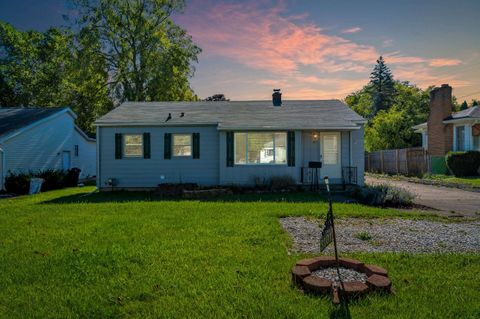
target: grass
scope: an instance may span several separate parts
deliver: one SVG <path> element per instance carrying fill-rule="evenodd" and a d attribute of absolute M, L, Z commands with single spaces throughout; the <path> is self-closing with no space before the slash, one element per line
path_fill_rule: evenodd
<path fill-rule="evenodd" d="M 328 205 L 314 194 L 230 196 L 221 201 L 161 201 L 148 193 L 86 194 L 95 188 L 86 187 L 54 191 L 38 195 L 0 201 L 0 318 L 7 318 L 284 318 L 328 318 L 332 313 L 331 299 L 305 295 L 291 286 L 290 269 L 299 258 L 310 256 L 287 253 L 292 242 L 277 222 L 279 217 L 290 215 L 324 216 Z M 397 294 L 389 296 L 373 295 L 350 303 L 351 318 L 478 318 L 480 314 L 479 291 L 480 256 L 476 254 L 362 254 L 347 255 L 388 268 Z M 391 217 L 412 217 L 416 214 L 349 204 L 334 204 L 336 216 Z"/>
<path fill-rule="evenodd" d="M 429 175 L 425 177 L 425 179 L 435 181 L 459 185 L 465 185 L 474 188 L 480 188 L 480 178 L 479 176 L 473 177 L 456 177 L 448 175 Z"/>
<path fill-rule="evenodd" d="M 417 177 L 409 177 L 401 175 L 391 175 L 381 174 L 369 173 L 367 174 L 374 177 L 389 178 L 399 180 L 403 180 L 420 183 L 424 183 L 450 187 L 458 187 L 470 189 L 480 189 L 480 176 L 464 177 L 456 177 L 451 175 L 435 174 L 431 174 L 425 175 L 421 178 Z"/>
<path fill-rule="evenodd" d="M 361 232 L 360 232 L 356 234 L 355 235 L 356 238 L 361 240 L 364 241 L 368 241 L 372 239 L 372 235 L 369 233 L 365 231 Z"/>

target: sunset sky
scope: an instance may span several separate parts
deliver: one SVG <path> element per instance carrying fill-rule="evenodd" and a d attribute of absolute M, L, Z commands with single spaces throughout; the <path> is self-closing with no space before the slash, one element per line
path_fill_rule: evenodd
<path fill-rule="evenodd" d="M 409 81 L 423 87 L 448 83 L 453 86 L 455 95 L 461 100 L 480 99 L 480 0 L 392 1 L 381 0 L 367 1 L 302 1 L 296 0 L 274 1 L 233 1 L 189 0 L 184 14 L 174 16 L 175 21 L 184 27 L 203 50 L 192 83 L 195 92 L 202 98 L 217 93 L 224 93 L 227 97 L 235 100 L 252 99 L 270 99 L 272 88 L 282 88 L 284 99 L 308 99 L 343 98 L 349 93 L 359 89 L 368 82 L 370 72 L 379 55 L 383 55 L 396 79 Z M 64 0 L 0 0 L 0 20 L 6 21 L 24 30 L 33 29 L 44 30 L 52 25 L 64 25 L 62 15 L 69 12 Z"/>

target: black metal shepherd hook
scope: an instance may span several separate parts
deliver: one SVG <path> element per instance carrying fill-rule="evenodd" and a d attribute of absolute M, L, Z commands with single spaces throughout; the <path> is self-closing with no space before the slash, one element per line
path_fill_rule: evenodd
<path fill-rule="evenodd" d="M 323 251 L 333 240 L 336 265 L 338 279 L 340 286 L 340 290 L 338 287 L 334 287 L 333 292 L 333 301 L 336 305 L 340 304 L 340 308 L 333 312 L 335 318 L 350 318 L 350 315 L 348 307 L 348 301 L 344 292 L 345 291 L 343 282 L 341 278 L 340 269 L 340 265 L 338 257 L 337 243 L 336 239 L 332 202 L 330 189 L 328 176 L 323 178 L 326 186 L 329 206 L 329 207 L 324 227 L 322 231 L 320 242 L 320 250 Z"/>

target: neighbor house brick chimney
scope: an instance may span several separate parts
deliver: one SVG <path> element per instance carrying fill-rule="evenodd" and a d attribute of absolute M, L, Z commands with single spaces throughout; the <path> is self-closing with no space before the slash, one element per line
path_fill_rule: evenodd
<path fill-rule="evenodd" d="M 274 106 L 281 106 L 282 102 L 281 97 L 282 94 L 280 89 L 273 89 L 274 93 L 272 95 L 272 101 Z"/>
<path fill-rule="evenodd" d="M 427 130 L 428 136 L 428 151 L 430 155 L 437 156 L 443 156 L 452 149 L 453 139 L 453 128 L 451 124 L 443 124 L 443 120 L 452 114 L 452 88 L 447 84 L 443 84 L 442 86 L 434 89 L 430 92 L 430 111 L 428 119 L 428 126 Z"/>

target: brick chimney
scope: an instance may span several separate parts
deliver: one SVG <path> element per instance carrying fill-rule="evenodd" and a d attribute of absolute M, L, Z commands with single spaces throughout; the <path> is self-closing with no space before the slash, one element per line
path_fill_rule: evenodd
<path fill-rule="evenodd" d="M 448 151 L 452 150 L 453 138 L 453 126 L 450 124 L 443 124 L 443 120 L 452 114 L 452 88 L 448 84 L 444 84 L 434 89 L 430 93 L 430 111 L 428 119 L 428 127 L 427 131 L 428 135 L 428 151 L 430 155 L 437 156 L 444 156 Z"/>

